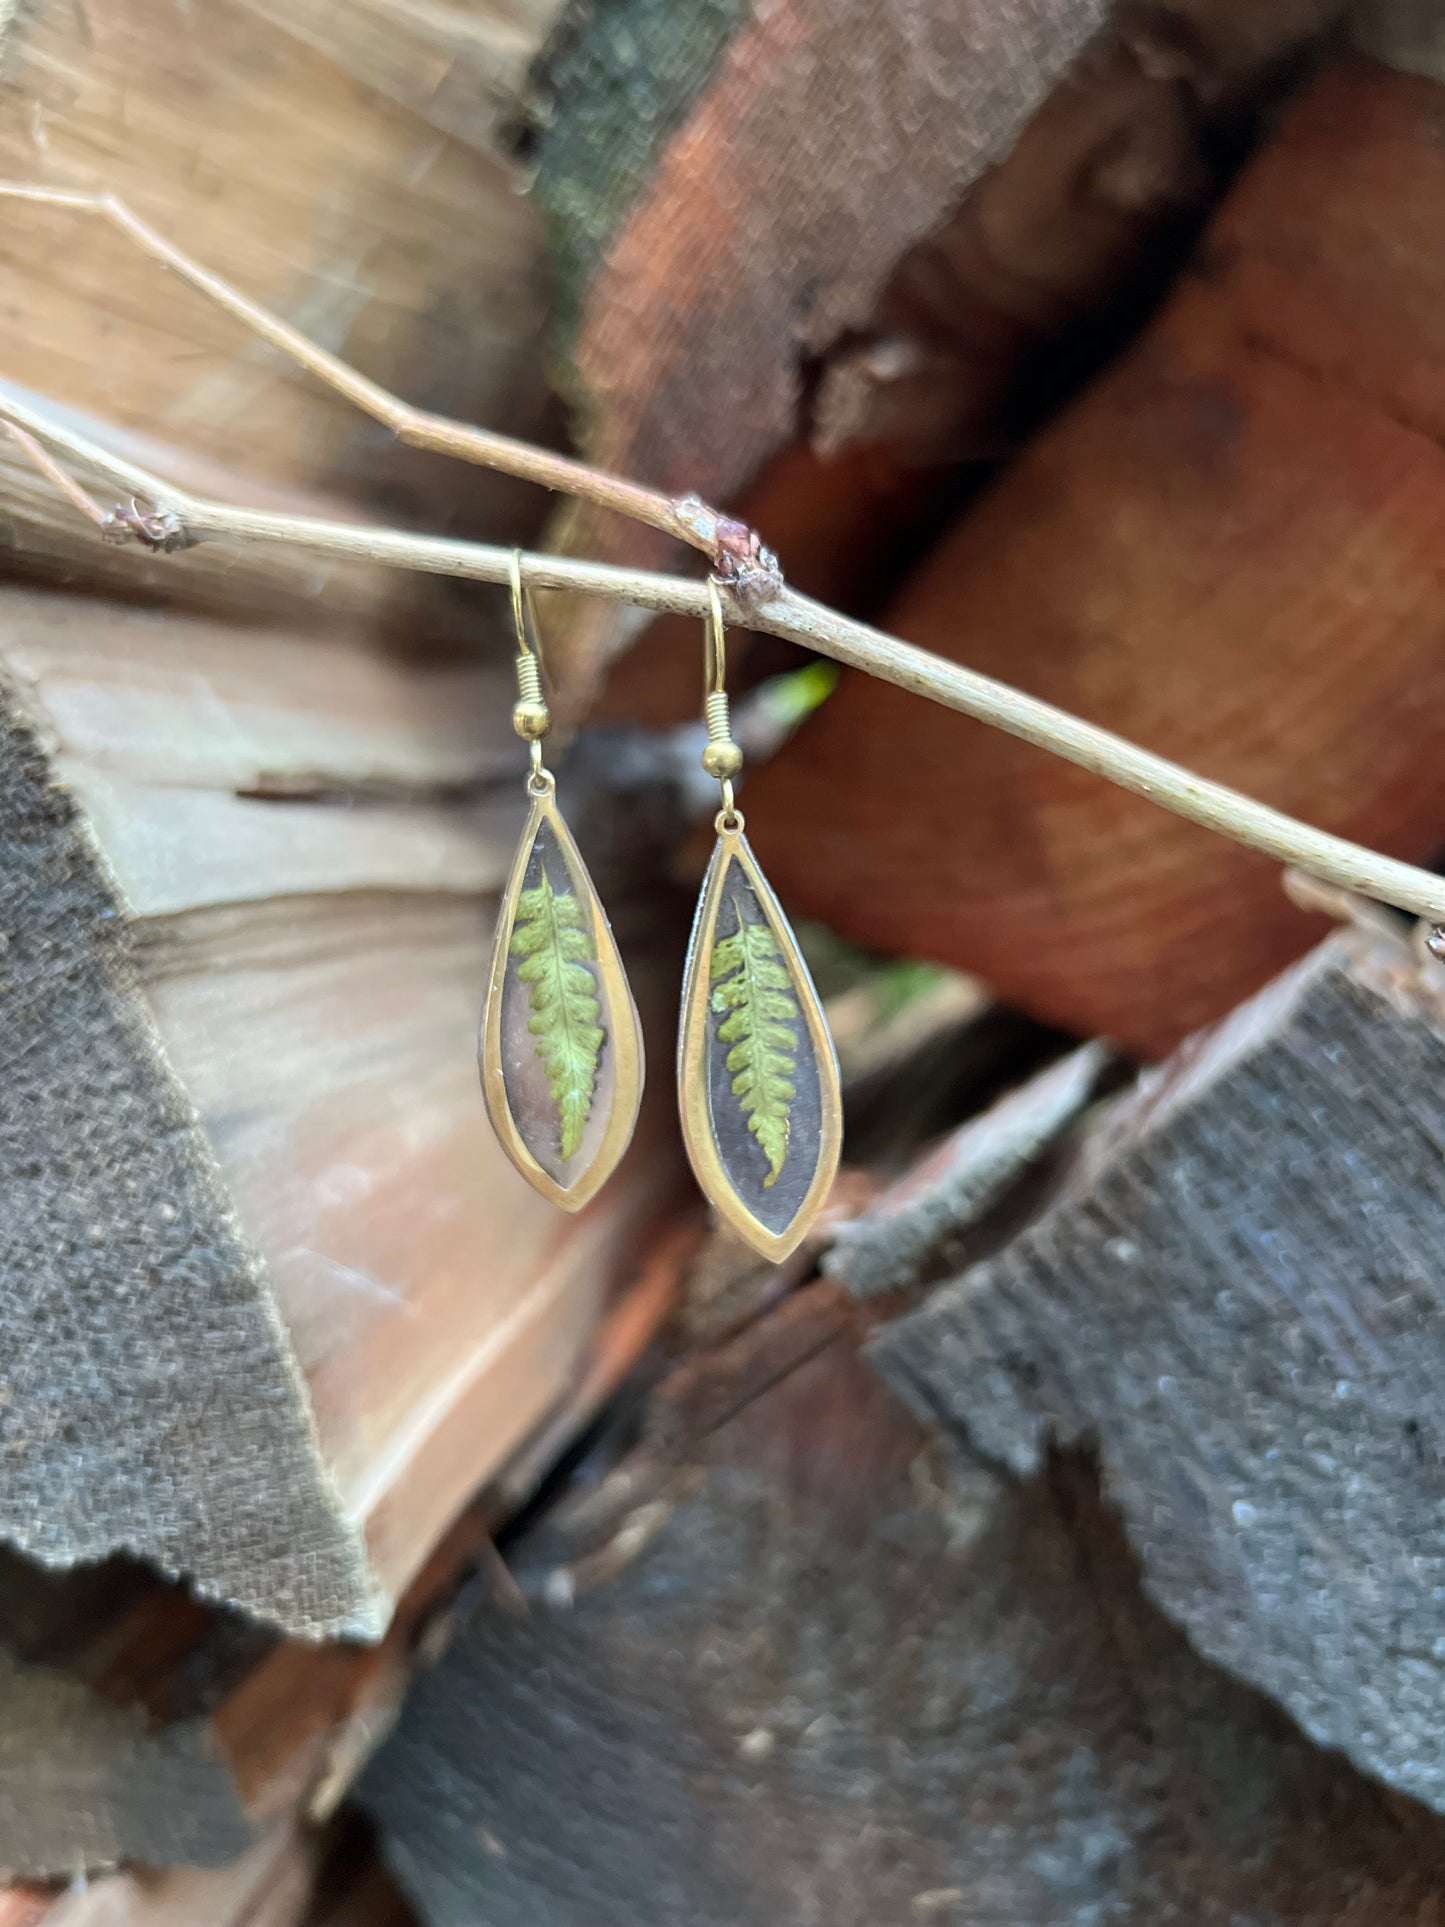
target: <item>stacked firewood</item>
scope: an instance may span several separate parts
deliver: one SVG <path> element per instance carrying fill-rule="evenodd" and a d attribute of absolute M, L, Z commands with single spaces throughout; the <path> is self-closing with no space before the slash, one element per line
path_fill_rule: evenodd
<path fill-rule="evenodd" d="M 612 1183 L 574 1219 L 532 1194 L 487 1131 L 473 1053 L 490 931 L 524 806 L 503 595 L 217 541 L 165 556 L 106 546 L 18 445 L 0 441 L 0 986 L 0 1927 L 427 1927 L 1207 1919 L 1424 1922 L 1445 1906 L 1445 1446 L 1435 1396 L 1445 1356 L 1445 968 L 1403 919 L 1279 870 L 1086 774 L 852 671 L 808 717 L 770 693 L 802 659 L 775 640 L 734 638 L 738 704 L 798 725 L 747 781 L 748 830 L 807 947 L 840 1049 L 848 1127 L 844 1173 L 813 1237 L 775 1269 L 708 1224 L 682 1165 L 668 1072 L 688 904 L 703 846 L 691 783 L 701 639 L 690 624 L 550 598 L 544 616 L 572 741 L 567 791 L 628 961 L 653 1070 L 635 1145 Z M 763 531 L 795 585 L 1337 832 L 1418 863 L 1444 851 L 1445 24 L 1430 5 L 790 0 L 768 7 L 203 0 L 172 16 L 129 0 L 78 11 L 46 1 L 0 18 L 0 176 L 120 195 L 180 246 L 408 399 L 727 505 Z M 0 383 L 152 469 L 234 503 L 679 565 L 661 536 L 405 450 L 83 210 L 0 203 Z"/>

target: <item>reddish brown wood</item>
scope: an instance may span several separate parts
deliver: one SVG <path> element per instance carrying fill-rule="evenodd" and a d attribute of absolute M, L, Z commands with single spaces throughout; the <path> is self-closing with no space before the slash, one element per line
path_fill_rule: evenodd
<path fill-rule="evenodd" d="M 793 582 L 853 610 L 868 610 L 947 509 L 956 469 L 1015 445 L 1170 272 L 1184 240 L 1178 226 L 1219 193 L 1220 118 L 1239 136 L 1239 103 L 1339 10 L 1339 0 L 1163 0 L 1117 8 L 915 3 L 882 9 L 848 0 L 790 0 L 746 18 L 611 235 L 585 290 L 568 360 L 568 388 L 585 398 L 583 446 L 602 464 L 731 504 L 776 547 Z M 567 654 L 578 685 L 587 684 L 632 634 L 616 606 L 579 603 L 560 618 L 556 663 Z M 660 564 L 668 545 L 611 517 L 568 511 L 569 546 L 608 559 Z M 559 124 L 587 113 L 615 82 L 595 56 L 577 59 L 554 107 Z M 543 167 L 568 257 L 596 183 L 557 180 Z M 672 686 L 662 639 L 613 701 L 635 697 L 649 716 Z M 587 32 L 604 46 L 612 30 L 604 13 Z M 806 450 L 851 458 L 831 469 Z"/>
<path fill-rule="evenodd" d="M 582 296 L 579 323 L 569 344 L 568 389 L 586 401 L 584 448 L 592 460 L 674 491 L 730 502 L 801 429 L 812 364 L 869 317 L 901 254 L 947 217 L 968 185 L 1005 150 L 1104 17 L 1103 0 L 911 0 L 907 8 L 879 7 L 874 0 L 786 0 L 747 12 L 672 138 L 659 143 L 647 183 L 629 199 Z M 568 655 L 579 681 L 590 681 L 621 646 L 626 632 L 616 607 L 584 603 L 568 613 Z M 567 516 L 569 547 L 611 560 L 668 560 L 669 546 L 608 516 L 584 512 Z M 586 111 L 575 90 L 555 103 L 559 118 Z M 594 31 L 605 42 L 613 28 L 601 12 Z M 571 206 L 591 199 L 589 180 Z"/>
<path fill-rule="evenodd" d="M 1430 238 L 1445 230 L 1445 88 L 1353 60 L 1333 66 L 1309 89 L 1221 212 L 1178 292 L 1128 355 L 1042 436 L 929 557 L 886 616 L 894 632 L 1020 686 L 1319 825 L 1408 858 L 1428 860 L 1445 834 L 1445 654 L 1441 649 L 1445 500 L 1445 258 Z M 1305 947 L 1318 927 L 1285 902 L 1275 867 L 1017 742 L 860 677 L 849 682 L 747 794 L 750 833 L 786 902 L 865 942 L 963 965 L 1044 1018 L 1154 1053 L 1233 1004 Z"/>

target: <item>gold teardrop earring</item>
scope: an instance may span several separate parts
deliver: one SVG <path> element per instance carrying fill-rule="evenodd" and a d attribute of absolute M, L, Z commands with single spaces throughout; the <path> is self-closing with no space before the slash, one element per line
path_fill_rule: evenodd
<path fill-rule="evenodd" d="M 531 805 L 499 910 L 479 1042 L 481 1079 L 490 1121 L 513 1164 L 548 1200 L 572 1212 L 588 1202 L 615 1168 L 635 1128 L 644 1076 L 640 1021 L 610 927 L 580 853 L 557 808 L 555 777 L 543 764 L 542 741 L 552 726 L 541 677 L 539 628 L 530 591 L 523 579 L 520 551 L 513 551 L 510 572 L 511 604 L 517 640 L 515 730 L 531 747 L 526 789 Z"/>
<path fill-rule="evenodd" d="M 685 1145 L 698 1183 L 721 1217 L 762 1255 L 778 1263 L 803 1239 L 831 1189 L 841 1152 L 842 1108 L 836 1056 L 819 999 L 790 927 L 746 840 L 743 816 L 735 806 L 732 780 L 742 768 L 742 751 L 732 738 L 725 678 L 725 631 L 718 585 L 710 579 L 706 631 L 705 710 L 709 738 L 702 757 L 705 770 L 720 781 L 722 806 L 715 820 L 717 842 L 700 894 L 684 976 L 678 1052 L 679 1104 Z"/>

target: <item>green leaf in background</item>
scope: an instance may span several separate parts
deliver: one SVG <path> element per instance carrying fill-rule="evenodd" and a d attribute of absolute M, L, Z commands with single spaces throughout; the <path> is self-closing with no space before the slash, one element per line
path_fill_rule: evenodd
<path fill-rule="evenodd" d="M 816 660 L 798 669 L 768 679 L 753 692 L 749 700 L 762 708 L 775 729 L 789 735 L 825 702 L 837 687 L 841 673 L 837 664 L 829 661 Z"/>
<path fill-rule="evenodd" d="M 589 964 L 595 955 L 582 905 L 570 891 L 555 891 L 544 869 L 540 884 L 521 893 L 509 952 L 522 960 L 517 977 L 529 987 L 529 1032 L 534 1036 L 560 1120 L 560 1153 L 565 1161 L 577 1152 L 592 1104 L 604 1032 L 597 1023 L 600 1008 L 595 978 Z"/>
<path fill-rule="evenodd" d="M 730 1046 L 726 1060 L 734 1094 L 770 1166 L 764 1187 L 772 1187 L 780 1174 L 787 1154 L 791 1105 L 794 1097 L 797 1003 L 773 933 L 765 922 L 746 922 L 735 898 L 736 931 L 716 943 L 711 960 L 714 983 L 711 1000 L 714 1011 L 727 1013 L 717 1033 L 719 1042 Z"/>

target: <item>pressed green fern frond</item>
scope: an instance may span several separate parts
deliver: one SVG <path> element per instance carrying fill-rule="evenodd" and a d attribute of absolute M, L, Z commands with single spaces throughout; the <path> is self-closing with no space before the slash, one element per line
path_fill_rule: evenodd
<path fill-rule="evenodd" d="M 737 930 L 715 944 L 711 960 L 714 983 L 711 1000 L 714 1011 L 727 1013 L 717 1032 L 719 1042 L 731 1046 L 725 1060 L 734 1093 L 770 1167 L 764 1185 L 771 1188 L 780 1174 L 787 1154 L 795 1069 L 797 1002 L 773 932 L 765 922 L 746 922 L 735 899 Z"/>
<path fill-rule="evenodd" d="M 595 978 L 589 965 L 595 954 L 583 907 L 572 892 L 555 890 L 544 869 L 539 885 L 521 892 L 510 947 L 511 955 L 522 959 L 517 977 L 529 987 L 529 1032 L 534 1036 L 560 1120 L 560 1155 L 566 1160 L 577 1152 L 592 1104 L 604 1032 L 597 1022 L 600 1009 Z"/>

